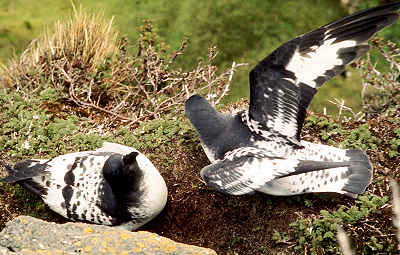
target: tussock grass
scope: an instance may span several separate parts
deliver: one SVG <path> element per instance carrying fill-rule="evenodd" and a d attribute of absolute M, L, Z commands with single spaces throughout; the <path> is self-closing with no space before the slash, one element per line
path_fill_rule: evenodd
<path fill-rule="evenodd" d="M 165 43 L 161 41 L 150 21 L 145 21 L 140 31 L 137 46 L 137 53 L 132 55 L 128 53 L 129 43 L 125 38 L 119 38 L 117 33 L 113 27 L 113 20 L 106 21 L 100 16 L 92 16 L 75 10 L 73 17 L 66 23 L 57 22 L 53 33 L 48 32 L 41 38 L 33 42 L 27 50 L 17 59 L 11 61 L 10 65 L 2 68 L 0 72 L 4 86 L 19 91 L 28 97 L 36 93 L 41 95 L 50 93 L 62 104 L 74 105 L 77 112 L 81 107 L 101 112 L 136 126 L 144 120 L 158 117 L 162 114 L 182 109 L 183 102 L 193 93 L 204 93 L 212 103 L 217 103 L 229 92 L 232 79 L 235 70 L 245 64 L 238 64 L 234 62 L 228 70 L 220 72 L 214 63 L 218 52 L 215 47 L 209 47 L 208 61 L 199 61 L 194 69 L 185 72 L 174 64 L 178 56 L 182 54 L 187 45 L 187 40 L 183 41 L 180 48 L 174 51 L 168 51 Z"/>
<path fill-rule="evenodd" d="M 19 58 L 12 59 L 8 66 L 2 66 L 0 72 L 5 86 L 25 91 L 36 89 L 41 86 L 43 80 L 37 79 L 50 68 L 55 68 L 56 62 L 61 69 L 70 66 L 79 66 L 93 72 L 108 59 L 116 55 L 118 47 L 117 41 L 118 33 L 113 26 L 113 19 L 107 21 L 100 15 L 91 15 L 87 14 L 80 9 L 74 9 L 74 15 L 66 22 L 56 22 L 53 32 L 49 30 L 40 38 L 32 41 L 28 47 Z"/>
<path fill-rule="evenodd" d="M 94 70 L 110 56 L 115 56 L 117 49 L 117 39 L 118 33 L 113 27 L 113 19 L 106 21 L 99 15 L 88 15 L 81 10 L 77 11 L 75 9 L 74 17 L 66 23 L 57 22 L 55 25 L 55 33 L 47 33 L 45 37 L 39 43 L 37 48 L 33 50 L 32 58 L 32 62 L 39 63 L 39 56 L 46 56 L 46 53 L 50 58 L 69 58 L 73 61 L 79 61 L 81 65 Z"/>

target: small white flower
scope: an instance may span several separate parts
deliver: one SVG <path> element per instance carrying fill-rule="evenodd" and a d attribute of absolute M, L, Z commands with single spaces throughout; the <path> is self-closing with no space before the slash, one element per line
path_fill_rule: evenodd
<path fill-rule="evenodd" d="M 23 146 L 25 150 L 26 149 L 29 149 L 30 147 L 30 145 L 28 141 L 25 141 Z"/>

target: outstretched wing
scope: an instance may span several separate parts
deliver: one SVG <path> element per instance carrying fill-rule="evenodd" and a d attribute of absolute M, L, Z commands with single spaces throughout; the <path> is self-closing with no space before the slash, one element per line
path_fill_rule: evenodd
<path fill-rule="evenodd" d="M 286 42 L 254 67 L 250 73 L 250 95 L 249 120 L 247 124 L 254 130 L 272 130 L 291 139 L 299 141 L 302 127 L 306 114 L 307 109 L 317 89 L 326 81 L 339 74 L 344 70 L 345 66 L 368 51 L 369 46 L 363 43 L 371 37 L 374 33 L 395 22 L 398 17 L 397 11 L 400 7 L 400 2 L 365 10 L 331 23 Z"/>
<path fill-rule="evenodd" d="M 204 181 L 211 187 L 220 192 L 233 195 L 239 195 L 251 193 L 262 187 L 267 183 L 274 179 L 291 176 L 334 167 L 342 167 L 347 166 L 350 162 L 334 162 L 314 161 L 291 159 L 287 159 L 276 157 L 270 157 L 266 151 L 252 147 L 243 147 L 234 150 L 227 154 L 225 158 L 205 167 L 201 171 L 201 175 Z"/>

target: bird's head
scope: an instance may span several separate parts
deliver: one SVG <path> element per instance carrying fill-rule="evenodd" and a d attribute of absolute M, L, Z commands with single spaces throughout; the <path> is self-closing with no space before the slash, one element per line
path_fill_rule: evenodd
<path fill-rule="evenodd" d="M 106 181 L 110 184 L 113 189 L 123 189 L 124 186 L 129 189 L 136 189 L 136 187 L 132 187 L 141 180 L 142 173 L 136 159 L 139 153 L 135 151 L 124 156 L 117 154 L 112 154 L 106 161 L 103 168 L 103 175 Z"/>

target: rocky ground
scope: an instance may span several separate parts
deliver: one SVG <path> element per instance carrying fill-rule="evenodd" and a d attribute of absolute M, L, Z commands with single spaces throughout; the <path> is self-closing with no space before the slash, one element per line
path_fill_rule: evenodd
<path fill-rule="evenodd" d="M 144 254 L 160 255 L 173 254 L 180 255 L 199 254 L 216 254 L 213 250 L 177 243 L 171 240 L 152 233 L 141 231 L 135 232 L 131 232 L 118 228 L 80 223 L 71 223 L 61 224 L 50 223 L 27 216 L 21 216 L 11 221 L 7 226 L 0 234 L 0 253 L 12 255 L 16 253 L 21 254 L 39 254 L 45 251 L 49 254 Z"/>

